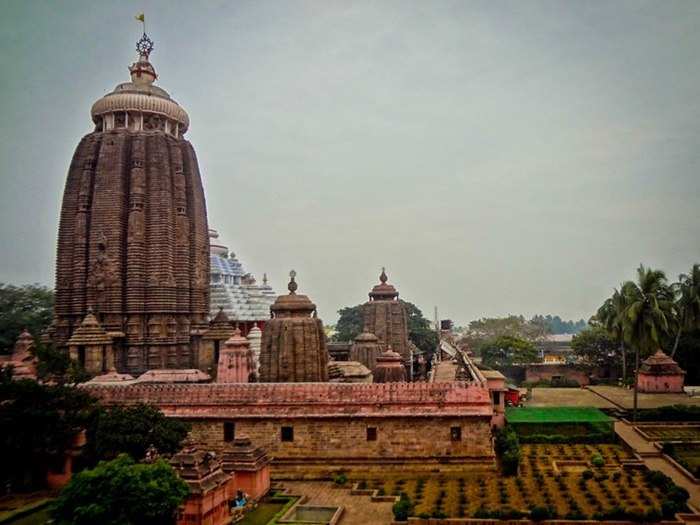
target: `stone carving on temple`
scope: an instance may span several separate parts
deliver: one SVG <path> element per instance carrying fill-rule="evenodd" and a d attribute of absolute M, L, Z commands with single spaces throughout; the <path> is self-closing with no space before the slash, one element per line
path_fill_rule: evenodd
<path fill-rule="evenodd" d="M 296 293 L 298 285 L 295 280 L 296 273 L 292 270 L 288 287 L 289 295 L 280 295 L 270 308 L 272 317 L 267 323 L 263 333 L 260 358 L 260 381 L 265 382 L 328 382 L 328 355 L 322 321 L 317 317 L 316 307 L 306 295 L 300 295 Z"/>
<path fill-rule="evenodd" d="M 60 216 L 56 271 L 56 299 L 54 320 L 46 337 L 63 349 L 92 307 L 97 321 L 113 340 L 115 369 L 122 373 L 138 374 L 153 368 L 188 368 L 194 366 L 200 334 L 206 329 L 209 312 L 209 242 L 205 199 L 195 151 L 184 136 L 189 126 L 189 115 L 161 88 L 153 84 L 158 76 L 149 60 L 150 48 L 141 46 L 137 61 L 130 66 L 131 81 L 120 84 L 94 104 L 91 113 L 95 129 L 80 140 L 68 172 Z"/>

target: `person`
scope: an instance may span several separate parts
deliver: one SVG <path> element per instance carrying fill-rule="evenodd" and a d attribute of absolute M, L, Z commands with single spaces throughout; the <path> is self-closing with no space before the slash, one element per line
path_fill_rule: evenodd
<path fill-rule="evenodd" d="M 245 506 L 247 502 L 246 495 L 240 490 L 238 490 L 237 493 L 236 497 L 234 501 L 234 507 L 243 507 Z"/>

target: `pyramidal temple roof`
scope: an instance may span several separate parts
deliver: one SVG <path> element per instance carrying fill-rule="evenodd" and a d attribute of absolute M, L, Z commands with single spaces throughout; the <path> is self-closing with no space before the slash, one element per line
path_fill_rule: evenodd
<path fill-rule="evenodd" d="M 270 318 L 270 307 L 276 299 L 277 295 L 267 283 L 267 278 L 264 273 L 262 285 L 258 283 L 250 274 L 245 272 L 243 266 L 233 253 L 219 241 L 218 231 L 210 229 L 210 257 L 211 275 L 210 287 L 211 297 L 210 312 L 213 317 L 222 308 L 230 321 L 251 321 L 266 320 Z"/>

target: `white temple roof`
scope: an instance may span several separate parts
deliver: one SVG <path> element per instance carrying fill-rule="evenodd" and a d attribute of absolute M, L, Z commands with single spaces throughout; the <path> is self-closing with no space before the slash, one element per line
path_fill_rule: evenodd
<path fill-rule="evenodd" d="M 218 232 L 210 230 L 210 243 L 211 247 L 210 256 L 211 269 L 210 284 L 210 313 L 212 317 L 222 308 L 231 321 L 251 321 L 266 320 L 270 318 L 270 307 L 274 302 L 277 295 L 268 284 L 265 276 L 262 284 L 258 284 L 252 276 L 244 271 L 243 266 L 233 253 L 229 253 L 228 249 L 218 241 Z"/>

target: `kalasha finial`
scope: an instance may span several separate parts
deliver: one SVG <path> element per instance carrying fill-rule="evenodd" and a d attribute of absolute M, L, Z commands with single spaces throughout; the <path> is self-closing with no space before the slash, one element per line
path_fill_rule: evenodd
<path fill-rule="evenodd" d="M 263 275 L 263 284 L 266 285 L 268 284 L 268 280 L 267 275 L 265 272 Z"/>
<path fill-rule="evenodd" d="M 382 271 L 380 276 L 380 280 L 382 284 L 386 284 L 386 283 L 388 280 L 388 276 L 387 276 L 385 271 L 385 267 L 382 267 Z"/>
<path fill-rule="evenodd" d="M 294 295 L 298 287 L 297 283 L 295 282 L 296 272 L 292 269 L 289 274 L 290 278 L 290 281 L 288 285 L 288 289 L 290 293 L 290 294 Z"/>

